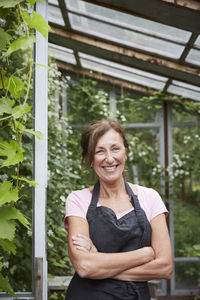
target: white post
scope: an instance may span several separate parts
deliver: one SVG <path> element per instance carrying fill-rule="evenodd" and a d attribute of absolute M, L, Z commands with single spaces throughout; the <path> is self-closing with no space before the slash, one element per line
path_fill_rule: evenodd
<path fill-rule="evenodd" d="M 37 184 L 36 188 L 34 190 L 33 232 L 33 243 L 34 259 L 43 261 L 41 284 L 42 289 L 41 296 L 42 300 L 47 300 L 47 271 L 46 248 L 46 202 L 47 180 L 47 143 L 48 139 L 47 135 L 48 117 L 47 110 L 48 112 L 48 75 L 47 68 L 36 64 L 48 66 L 48 40 L 43 37 L 40 33 L 36 32 L 35 57 L 36 66 L 35 64 L 34 89 L 34 113 L 35 117 L 34 122 L 34 130 L 42 132 L 43 136 L 42 141 L 35 138 L 34 149 L 34 178 Z M 48 1 L 44 0 L 44 4 L 38 1 L 36 4 L 36 11 L 47 20 L 47 13 Z"/>

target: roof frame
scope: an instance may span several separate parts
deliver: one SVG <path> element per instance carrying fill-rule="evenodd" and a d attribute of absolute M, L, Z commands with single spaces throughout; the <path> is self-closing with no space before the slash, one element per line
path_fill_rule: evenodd
<path fill-rule="evenodd" d="M 179 41 L 175 38 L 171 37 L 172 38 L 166 37 L 162 34 L 156 33 L 151 33 L 146 30 L 141 28 L 139 29 L 138 29 L 134 26 L 130 24 L 122 24 L 124 23 L 111 19 L 113 20 L 103 17 L 102 15 L 101 17 L 96 15 L 95 16 L 90 13 L 80 12 L 79 12 L 72 8 L 68 8 L 66 11 L 66 15 L 68 11 L 68 13 L 71 13 L 81 17 L 85 17 L 91 20 L 98 21 L 102 23 L 114 26 L 116 26 L 119 28 L 132 31 L 132 32 L 141 33 L 144 35 L 158 39 L 169 42 L 173 42 L 179 45 L 185 45 L 185 42 Z M 199 48 L 194 46 L 194 48 Z"/>
<path fill-rule="evenodd" d="M 82 34 L 72 32 L 53 26 L 52 25 L 53 32 L 49 32 L 49 42 L 65 47 L 78 50 L 78 51 L 101 58 L 109 60 L 146 71 L 148 71 L 161 76 L 166 76 L 169 78 L 180 81 L 183 81 L 190 84 L 199 85 L 200 79 L 200 69 L 187 63 L 177 62 L 171 59 L 162 58 L 128 48 L 123 45 L 118 45 L 105 41 Z"/>

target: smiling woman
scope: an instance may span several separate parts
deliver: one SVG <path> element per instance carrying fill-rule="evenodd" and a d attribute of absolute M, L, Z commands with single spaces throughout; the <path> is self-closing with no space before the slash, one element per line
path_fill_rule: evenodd
<path fill-rule="evenodd" d="M 128 145 L 124 131 L 115 121 L 103 119 L 95 122 L 83 132 L 81 143 L 83 151 L 83 160 L 93 167 L 99 179 L 95 185 L 82 190 L 71 192 L 66 201 L 66 215 L 65 222 L 68 232 L 69 255 L 76 272 L 68 288 L 66 300 L 94 299 L 112 300 L 116 299 L 127 300 L 149 300 L 150 296 L 147 281 L 151 279 L 162 278 L 170 278 L 172 274 L 172 257 L 170 241 L 165 218 L 168 212 L 159 195 L 155 190 L 126 182 L 123 177 L 123 173 L 128 151 Z"/>

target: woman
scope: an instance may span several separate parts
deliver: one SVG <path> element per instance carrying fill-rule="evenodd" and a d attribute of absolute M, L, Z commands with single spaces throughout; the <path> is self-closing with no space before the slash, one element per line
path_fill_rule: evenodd
<path fill-rule="evenodd" d="M 86 129 L 82 135 L 81 145 L 83 150 L 83 158 L 94 170 L 98 176 L 99 180 L 94 186 L 73 192 L 68 197 L 66 203 L 66 214 L 65 223 L 68 230 L 68 238 L 69 256 L 76 272 L 68 288 L 66 300 L 109 300 L 113 299 L 128 300 L 149 300 L 150 298 L 147 281 L 153 279 L 170 278 L 172 274 L 172 255 L 169 235 L 165 218 L 167 210 L 160 197 L 155 190 L 126 182 L 123 177 L 123 173 L 128 151 L 128 145 L 124 131 L 115 121 L 102 119 L 95 122 Z"/>

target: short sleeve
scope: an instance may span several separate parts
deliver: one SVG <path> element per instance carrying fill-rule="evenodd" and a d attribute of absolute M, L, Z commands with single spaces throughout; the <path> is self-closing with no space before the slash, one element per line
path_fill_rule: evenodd
<path fill-rule="evenodd" d="M 70 193 L 66 200 L 65 206 L 66 210 L 66 216 L 65 214 L 64 224 L 67 229 L 67 217 L 72 216 L 80 217 L 86 220 L 86 216 L 89 204 L 91 200 L 91 195 L 88 190 L 89 189 L 85 189 L 81 190 L 73 191 L 74 192 Z"/>
<path fill-rule="evenodd" d="M 150 219 L 152 220 L 154 218 L 158 215 L 163 213 L 167 216 L 168 215 L 168 211 L 162 199 L 157 191 L 153 189 L 150 189 L 151 211 L 151 215 Z"/>
<path fill-rule="evenodd" d="M 162 199 L 157 191 L 151 188 L 149 188 L 137 185 L 138 189 L 138 198 L 142 208 L 143 208 L 149 221 L 149 222 L 158 215 L 163 213 L 166 215 L 168 215 L 168 211 Z"/>

